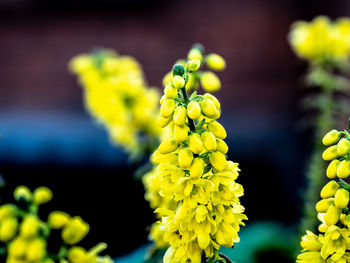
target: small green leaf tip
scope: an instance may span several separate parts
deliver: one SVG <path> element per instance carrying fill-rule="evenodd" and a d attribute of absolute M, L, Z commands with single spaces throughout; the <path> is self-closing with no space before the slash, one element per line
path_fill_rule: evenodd
<path fill-rule="evenodd" d="M 185 68 L 180 64 L 176 64 L 175 66 L 174 64 L 173 71 L 173 76 L 180 75 L 178 76 L 183 76 L 185 72 Z"/>
<path fill-rule="evenodd" d="M 192 49 L 196 49 L 200 51 L 202 53 L 204 53 L 204 46 L 202 44 L 198 43 L 194 44 L 192 47 Z"/>

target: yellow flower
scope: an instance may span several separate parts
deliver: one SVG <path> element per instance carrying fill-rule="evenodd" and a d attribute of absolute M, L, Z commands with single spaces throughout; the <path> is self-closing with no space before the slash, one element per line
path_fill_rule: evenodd
<path fill-rule="evenodd" d="M 39 262 L 43 259 L 46 254 L 46 243 L 44 240 L 40 239 L 35 239 L 31 241 L 30 241 L 27 246 L 26 257 L 29 262 Z"/>
<path fill-rule="evenodd" d="M 15 235 L 17 231 L 18 223 L 16 219 L 14 218 L 7 218 L 1 222 L 0 227 L 0 240 L 3 242 L 7 242 L 12 239 Z"/>
<path fill-rule="evenodd" d="M 289 40 L 292 47 L 299 57 L 309 60 L 312 63 L 322 63 L 325 61 L 329 61 L 340 62 L 348 59 L 350 52 L 350 32 L 349 27 L 350 23 L 349 19 L 341 19 L 334 22 L 330 21 L 327 17 L 319 16 L 309 23 L 304 21 L 298 22 L 293 25 L 289 36 Z"/>
<path fill-rule="evenodd" d="M 212 53 L 207 56 L 206 60 L 208 67 L 214 70 L 219 71 L 224 70 L 226 66 L 226 62 L 225 61 L 220 55 Z"/>
<path fill-rule="evenodd" d="M 220 103 L 216 98 L 208 93 L 204 95 L 198 95 L 196 91 L 190 97 L 185 86 L 175 84 L 179 75 L 184 76 L 195 69 L 190 67 L 192 61 L 184 68 L 180 65 L 174 65 L 172 85 L 182 88 L 176 98 L 166 99 L 161 100 L 162 108 L 160 113 L 163 118 L 171 118 L 166 120 L 160 119 L 159 124 L 171 130 L 170 135 L 163 138 L 162 142 L 152 157 L 152 162 L 156 165 L 155 170 L 147 174 L 144 180 L 146 187 L 146 198 L 151 201 L 151 206 L 155 208 L 160 221 L 152 227 L 151 237 L 156 241 L 156 247 L 162 247 L 169 246 L 164 257 L 164 263 L 201 262 L 203 258 L 213 258 L 221 246 L 232 246 L 239 241 L 238 233 L 243 220 L 247 219 L 239 199 L 243 194 L 243 187 L 235 181 L 239 173 L 238 165 L 226 159 L 225 154 L 229 149 L 223 140 L 226 136 L 226 132 L 222 125 L 216 121 L 220 116 Z M 198 59 L 202 56 L 199 49 L 193 49 L 189 55 L 190 59 Z M 205 72 L 197 81 L 203 81 Z"/>
<path fill-rule="evenodd" d="M 34 202 L 37 204 L 43 204 L 49 202 L 52 198 L 52 193 L 50 189 L 46 187 L 40 187 L 36 189 L 35 190 L 33 194 L 34 196 Z"/>
<path fill-rule="evenodd" d="M 220 80 L 215 73 L 211 72 L 208 71 L 203 73 L 200 78 L 200 82 L 204 90 L 208 92 L 213 92 L 217 91 L 221 88 L 221 84 Z"/>
<path fill-rule="evenodd" d="M 83 87 L 85 107 L 90 114 L 95 118 L 97 122 L 105 127 L 113 144 L 121 145 L 128 153 L 133 155 L 143 151 L 145 144 L 153 145 L 154 139 L 158 139 L 160 135 L 160 130 L 156 124 L 156 121 L 159 109 L 158 108 L 159 95 L 157 90 L 148 86 L 144 78 L 140 64 L 134 58 L 127 56 L 121 56 L 109 50 L 103 50 L 92 54 L 79 55 L 73 58 L 70 63 L 70 68 L 79 78 L 79 84 Z M 166 95 L 170 98 L 176 96 L 176 91 L 167 88 Z"/>
<path fill-rule="evenodd" d="M 330 226 L 325 234 L 321 239 L 321 243 L 323 243 L 323 245 L 321 251 L 321 255 L 323 259 L 328 259 L 326 258 L 334 253 L 337 253 L 344 254 L 350 243 L 350 230 L 346 229 L 340 229 L 339 227 L 332 225 L 334 226 Z"/>
<path fill-rule="evenodd" d="M 22 237 L 29 238 L 36 236 L 38 234 L 40 225 L 40 221 L 39 220 L 36 216 L 32 215 L 29 215 L 25 217 L 20 227 L 20 232 Z"/>
<path fill-rule="evenodd" d="M 73 217 L 65 226 L 62 231 L 62 237 L 65 242 L 70 245 L 76 244 L 77 243 L 83 239 L 87 234 L 88 233 L 90 228 L 88 224 L 85 222 L 79 217 Z"/>
<path fill-rule="evenodd" d="M 66 213 L 61 211 L 54 211 L 49 214 L 48 220 L 48 224 L 51 228 L 56 229 L 60 229 L 64 227 L 69 221 L 70 220 L 70 216 Z"/>
<path fill-rule="evenodd" d="M 322 188 L 320 195 L 323 199 L 328 198 L 335 196 L 334 195 L 337 191 L 339 188 L 339 184 L 335 181 L 333 180 L 329 182 Z"/>
<path fill-rule="evenodd" d="M 17 201 L 21 200 L 30 201 L 32 198 L 32 194 L 28 187 L 24 186 L 19 186 L 15 189 L 14 193 L 14 197 Z"/>
<path fill-rule="evenodd" d="M 326 259 L 325 261 L 321 256 L 319 251 L 311 251 L 309 252 L 305 252 L 301 254 L 298 255 L 297 259 L 297 263 L 326 263 Z"/>
<path fill-rule="evenodd" d="M 322 245 L 320 241 L 319 242 L 319 237 L 310 231 L 306 231 L 307 234 L 302 237 L 302 239 L 301 244 L 300 242 L 302 248 L 309 251 L 318 251 L 321 249 Z"/>

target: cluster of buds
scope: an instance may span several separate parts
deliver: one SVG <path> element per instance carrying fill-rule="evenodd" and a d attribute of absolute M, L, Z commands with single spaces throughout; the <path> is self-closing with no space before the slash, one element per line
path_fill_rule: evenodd
<path fill-rule="evenodd" d="M 289 37 L 291 45 L 298 56 L 308 60 L 312 63 L 316 63 L 317 64 L 327 62 L 344 62 L 349 58 L 350 52 L 350 20 L 346 18 L 339 19 L 333 22 L 328 18 L 324 16 L 318 16 L 310 22 L 300 21 L 294 23 Z"/>
<path fill-rule="evenodd" d="M 156 119 L 158 115 L 158 108 L 159 94 L 157 89 L 148 87 L 143 74 L 140 64 L 133 58 L 129 56 L 121 56 L 110 50 L 101 50 L 91 54 L 85 54 L 74 57 L 70 63 L 70 70 L 79 76 L 79 82 L 84 90 L 84 95 L 85 105 L 88 111 L 100 124 L 104 125 L 109 134 L 112 143 L 121 146 L 134 157 L 139 157 L 148 152 L 153 152 L 159 142 L 160 129 L 156 124 Z"/>
<path fill-rule="evenodd" d="M 186 91 L 190 93 L 196 90 L 201 86 L 205 91 L 210 92 L 214 92 L 218 91 L 221 87 L 221 82 L 217 75 L 211 70 L 218 71 L 223 71 L 226 67 L 226 62 L 220 55 L 213 53 L 206 55 L 203 54 L 203 48 L 200 44 L 196 44 L 189 52 L 187 58 L 188 61 L 192 61 L 192 63 L 187 69 Z M 163 85 L 165 86 L 173 81 L 174 76 L 172 71 L 164 75 L 163 81 Z M 186 67 L 186 60 L 182 59 L 174 63 Z M 198 69 L 199 65 L 203 67 L 206 66 L 208 70 L 203 71 Z M 166 91 L 170 91 L 169 87 Z"/>
<path fill-rule="evenodd" d="M 12 263 L 110 263 L 114 262 L 108 256 L 102 257 L 97 254 L 106 248 L 106 244 L 102 243 L 88 251 L 77 245 L 88 233 L 91 227 L 78 216 L 72 217 L 66 213 L 61 211 L 54 211 L 49 214 L 47 221 L 42 220 L 38 214 L 40 205 L 44 204 L 50 201 L 52 197 L 52 191 L 45 187 L 40 187 L 31 192 L 26 186 L 18 186 L 14 192 L 15 204 L 4 204 L 0 206 L 0 254 L 1 262 Z"/>
<path fill-rule="evenodd" d="M 326 172 L 328 178 L 333 179 L 337 177 L 341 179 L 347 178 L 350 174 L 350 158 L 349 154 L 350 150 L 350 135 L 347 131 L 341 132 L 335 130 L 331 130 L 333 131 L 328 132 L 323 139 L 323 144 L 329 147 L 324 151 L 322 156 L 325 161 L 331 161 L 327 169 L 327 174 Z M 343 133 L 344 137 L 341 138 Z"/>
<path fill-rule="evenodd" d="M 171 207 L 159 207 L 156 211 L 161 219 L 155 226 L 164 233 L 164 240 L 169 246 L 164 257 L 164 262 L 190 262 L 199 263 L 204 258 L 208 260 L 222 260 L 218 253 L 220 246 L 232 247 L 235 242 L 239 242 L 238 232 L 246 217 L 243 213 L 245 209 L 241 205 L 239 199 L 243 194 L 243 187 L 235 181 L 239 173 L 238 164 L 227 160 L 225 155 L 229 149 L 224 140 L 227 136 L 224 128 L 217 120 L 220 116 L 220 103 L 214 96 L 208 93 L 199 96 L 195 90 L 189 97 L 188 93 L 191 89 L 187 87 L 190 81 L 189 75 L 197 72 L 203 62 L 203 56 L 201 50 L 196 47 L 189 52 L 189 59 L 184 65 L 176 64 L 173 68 L 171 81 L 165 82 L 164 95 L 161 99 L 161 108 L 158 123 L 163 128 L 168 127 L 170 131 L 168 136 L 164 138 L 152 157 L 152 161 L 157 165 L 152 177 L 153 188 L 158 190 L 158 194 L 163 200 L 172 201 Z M 204 81 L 198 78 L 197 82 Z M 153 236 L 157 236 L 154 232 Z"/>
<path fill-rule="evenodd" d="M 316 235 L 310 231 L 302 238 L 301 245 L 304 251 L 298 257 L 297 262 L 304 263 L 318 262 L 325 263 L 350 262 L 350 255 L 349 251 L 350 243 L 350 212 L 348 208 L 349 202 L 349 196 L 350 186 L 342 180 L 350 176 L 349 158 L 350 148 L 350 134 L 346 131 L 340 132 L 336 130 L 332 130 L 325 135 L 322 141 L 328 147 L 323 153 L 323 159 L 327 161 L 331 161 L 327 169 L 326 175 L 329 179 L 333 179 L 326 184 L 322 189 L 320 195 L 322 199 L 316 204 L 316 210 L 321 223 L 318 228 L 320 234 Z"/>

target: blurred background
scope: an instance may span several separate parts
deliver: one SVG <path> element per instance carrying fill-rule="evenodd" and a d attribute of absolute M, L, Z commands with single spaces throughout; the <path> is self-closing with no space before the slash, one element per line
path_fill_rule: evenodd
<path fill-rule="evenodd" d="M 97 125 L 84 109 L 81 89 L 67 69 L 68 62 L 75 55 L 89 51 L 95 47 L 105 47 L 115 49 L 118 53 L 132 55 L 142 64 L 149 85 L 160 87 L 162 78 L 178 58 L 184 58 L 193 43 L 199 42 L 204 45 L 207 53 L 216 52 L 227 60 L 227 69 L 219 75 L 223 85 L 222 90 L 216 94 L 223 107 L 222 122 L 228 132 L 229 158 L 239 163 L 242 171 L 238 181 L 245 187 L 245 196 L 241 198 L 250 222 L 265 220 L 279 221 L 288 226 L 293 226 L 299 220 L 301 209 L 300 190 L 305 185 L 303 174 L 308 155 L 311 149 L 311 132 L 301 121 L 304 113 L 297 104 L 303 93 L 300 79 L 307 66 L 295 57 L 287 42 L 287 36 L 291 23 L 300 19 L 309 20 L 321 13 L 335 19 L 340 16 L 350 16 L 350 1 L 332 1 L 222 0 L 162 1 L 156 0 L 1 0 L 0 5 L 0 95 L 0 171 L 8 185 L 5 195 L 12 192 L 15 185 L 24 184 L 33 187 L 44 185 L 50 187 L 54 193 L 53 208 L 80 215 L 91 225 L 91 232 L 85 242 L 95 244 L 97 240 L 109 243 L 108 253 L 114 256 L 121 256 L 147 242 L 147 227 L 154 221 L 154 215 L 144 198 L 143 185 L 130 176 L 137 167 L 130 165 L 123 150 L 110 145 L 105 130 Z"/>

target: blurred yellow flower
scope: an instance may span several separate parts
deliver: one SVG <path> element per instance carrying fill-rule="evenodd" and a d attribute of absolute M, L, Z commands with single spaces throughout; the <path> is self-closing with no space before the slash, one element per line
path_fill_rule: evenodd
<path fill-rule="evenodd" d="M 293 24 L 289 37 L 289 41 L 296 54 L 300 57 L 308 60 L 312 63 L 323 63 L 328 61 L 335 62 L 341 62 L 345 61 L 349 58 L 350 50 L 350 19 L 345 18 L 339 19 L 333 22 L 324 16 L 320 16 L 313 19 L 311 22 L 299 21 Z"/>
<path fill-rule="evenodd" d="M 161 130 L 156 124 L 158 109 L 159 94 L 157 89 L 149 87 L 146 82 L 140 65 L 134 58 L 127 56 L 121 56 L 110 50 L 103 50 L 95 53 L 76 56 L 71 61 L 69 66 L 72 72 L 78 75 L 80 84 L 83 88 L 85 105 L 90 114 L 95 118 L 97 122 L 103 125 L 107 130 L 112 143 L 122 146 L 128 152 L 134 154 L 142 153 L 147 150 L 147 146 L 153 149 L 158 142 L 158 137 Z"/>

